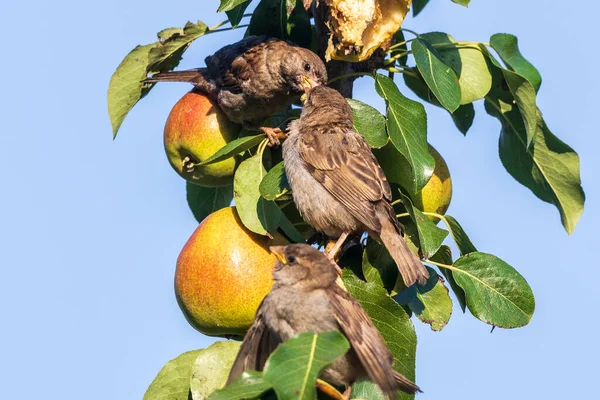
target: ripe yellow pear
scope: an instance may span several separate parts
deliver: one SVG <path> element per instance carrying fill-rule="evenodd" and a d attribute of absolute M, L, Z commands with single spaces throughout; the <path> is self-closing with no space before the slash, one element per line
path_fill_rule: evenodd
<path fill-rule="evenodd" d="M 435 160 L 435 165 L 433 174 L 428 182 L 421 191 L 412 197 L 413 202 L 416 207 L 425 212 L 430 212 L 444 215 L 450 204 L 452 196 L 452 182 L 448 166 L 445 161 L 439 153 L 433 146 L 429 145 L 429 151 Z M 431 220 L 437 223 L 439 221 L 436 217 L 428 216 Z"/>
<path fill-rule="evenodd" d="M 203 186 L 216 187 L 228 185 L 232 182 L 236 163 L 236 157 L 203 166 L 197 166 L 192 169 L 188 168 L 186 164 L 188 160 L 194 163 L 204 161 L 229 142 L 237 138 L 241 128 L 229 120 L 216 104 L 203 94 L 192 91 L 182 97 L 174 106 L 167 120 L 164 131 L 164 147 L 170 163 L 179 175 L 191 182 Z"/>
<path fill-rule="evenodd" d="M 269 246 L 285 244 L 285 240 L 281 237 L 272 240 L 248 231 L 243 225 L 234 207 L 227 207 L 214 212 L 204 219 L 186 243 L 178 258 L 175 276 L 175 291 L 178 303 L 189 323 L 202 333 L 213 336 L 242 336 L 251 324 L 259 304 L 271 289 L 273 267 L 277 260 L 269 251 Z"/>

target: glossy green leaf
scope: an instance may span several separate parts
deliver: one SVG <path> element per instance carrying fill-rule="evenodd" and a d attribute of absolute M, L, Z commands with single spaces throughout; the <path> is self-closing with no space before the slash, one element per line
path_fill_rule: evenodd
<path fill-rule="evenodd" d="M 227 143 L 227 144 L 205 160 L 198 164 L 199 166 L 215 163 L 235 156 L 245 151 L 257 146 L 266 138 L 265 133 L 253 136 L 244 136 Z"/>
<path fill-rule="evenodd" d="M 216 12 L 220 12 L 229 11 L 237 7 L 242 4 L 246 3 L 250 3 L 250 0 L 220 0 L 220 4 Z"/>
<path fill-rule="evenodd" d="M 491 36 L 490 41 L 491 46 L 510 69 L 528 80 L 533 86 L 537 92 L 541 86 L 542 78 L 538 70 L 527 60 L 522 55 L 518 46 L 518 40 L 516 36 L 509 34 L 503 34 L 499 33 Z"/>
<path fill-rule="evenodd" d="M 451 36 L 445 33 L 439 32 L 432 32 L 421 35 L 422 38 L 432 45 L 437 46 L 435 49 L 440 59 L 454 70 L 457 76 L 461 94 L 460 99 L 460 104 L 464 105 L 483 98 L 489 92 L 492 82 L 492 77 L 485 55 L 479 47 L 473 46 L 456 45 L 456 40 Z"/>
<path fill-rule="evenodd" d="M 457 220 L 452 217 L 446 214 L 442 219 L 446 224 L 449 229 L 452 236 L 460 252 L 461 256 L 465 255 L 472 252 L 476 252 L 477 250 L 464 230 Z"/>
<path fill-rule="evenodd" d="M 466 310 L 466 299 L 464 290 L 457 284 L 454 278 L 453 273 L 451 269 L 444 268 L 440 268 L 441 273 L 443 274 L 449 284 L 455 295 L 464 314 Z M 436 254 L 430 257 L 429 259 L 437 263 L 448 265 L 452 265 L 453 263 L 452 253 L 450 247 L 445 245 L 442 245 Z"/>
<path fill-rule="evenodd" d="M 475 112 L 473 104 L 466 104 L 460 106 L 455 112 L 451 114 L 452 119 L 455 125 L 459 131 L 465 135 L 468 131 L 472 125 L 475 117 Z"/>
<path fill-rule="evenodd" d="M 240 347 L 240 342 L 232 341 L 217 341 L 205 349 L 201 350 L 193 364 L 191 371 L 190 388 L 193 400 L 206 400 L 214 391 L 223 387 L 226 382 L 232 366 Z"/>
<path fill-rule="evenodd" d="M 402 193 L 401 194 L 402 202 L 406 208 L 411 218 L 416 225 L 419 237 L 420 249 L 424 258 L 427 258 L 437 252 L 448 234 L 448 231 L 440 228 L 421 212 L 417 207 L 413 206 L 412 202 L 409 197 Z"/>
<path fill-rule="evenodd" d="M 251 1 L 247 0 L 242 0 L 242 2 L 237 5 L 229 10 L 225 11 L 232 28 L 237 28 L 237 27 L 241 21 L 248 6 L 250 5 Z"/>
<path fill-rule="evenodd" d="M 265 381 L 272 385 L 279 400 L 289 400 L 294 399 L 303 400 L 316 399 L 316 389 L 315 384 L 320 371 L 340 356 L 346 353 L 350 346 L 347 340 L 339 331 L 318 333 L 306 332 L 292 338 L 279 346 L 269 357 L 265 365 L 263 375 Z"/>
<path fill-rule="evenodd" d="M 371 148 L 380 148 L 386 145 L 388 141 L 388 137 L 386 129 L 386 121 L 384 116 L 376 109 L 360 101 L 352 99 L 347 99 L 353 111 L 354 121 L 354 127 L 358 133 L 363 136 Z"/>
<path fill-rule="evenodd" d="M 309 15 L 304 8 L 301 0 L 262 0 L 255 9 L 251 18 L 247 34 L 250 35 L 266 35 L 275 37 L 286 40 L 290 40 L 304 47 L 309 48 L 312 40 L 312 32 Z"/>
<path fill-rule="evenodd" d="M 527 131 L 521 114 L 513 102 L 514 98 L 511 93 L 502 82 L 502 75 L 496 75 L 492 92 L 486 98 L 485 108 L 488 113 L 500 120 L 502 127 L 499 144 L 499 152 L 502 163 L 508 172 L 520 183 L 527 187 L 539 198 L 544 201 L 555 205 L 560 212 L 562 223 L 568 233 L 572 233 L 583 211 L 585 200 L 585 195 L 581 186 L 579 157 L 575 151 L 552 133 L 547 126 L 540 112 L 536 110 L 537 121 L 536 126 L 536 141 L 528 147 L 527 136 Z"/>
<path fill-rule="evenodd" d="M 453 69 L 442 61 L 438 53 L 429 43 L 424 40 L 418 38 L 411 42 L 411 47 L 416 64 L 419 71 L 427 84 L 436 97 L 444 108 L 453 113 L 459 106 L 461 102 L 461 89 L 458 83 L 458 78 Z"/>
<path fill-rule="evenodd" d="M 187 352 L 182 354 L 176 358 L 170 361 L 162 368 L 149 387 L 144 395 L 143 400 L 187 400 L 190 392 L 190 379 L 192 367 L 201 350 Z"/>
<path fill-rule="evenodd" d="M 143 84 L 142 80 L 146 78 L 146 70 L 148 63 L 149 52 L 156 44 L 142 46 L 137 46 L 126 56 L 113 74 L 110 81 L 107 95 L 109 116 L 111 121 L 113 132 L 113 137 L 116 137 L 118 131 L 123 121 L 128 113 L 138 101 L 148 93 L 149 87 Z"/>
<path fill-rule="evenodd" d="M 351 394 L 350 399 L 363 400 L 388 400 L 388 398 L 381 390 L 378 385 L 374 383 L 367 380 L 363 380 L 356 383 L 352 385 L 352 390 Z"/>
<path fill-rule="evenodd" d="M 428 4 L 429 0 L 413 0 L 412 3 L 413 18 L 414 17 L 416 17 L 424 8 L 427 4 Z"/>
<path fill-rule="evenodd" d="M 197 24 L 188 22 L 184 28 L 171 28 L 165 29 L 158 33 L 159 40 L 151 44 L 134 48 L 124 59 L 113 74 L 110 81 L 107 98 L 108 102 L 108 110 L 113 130 L 113 134 L 115 138 L 122 123 L 126 116 L 136 103 L 148 93 L 154 84 L 146 84 L 142 83 L 149 73 L 169 71 L 177 66 L 184 52 L 193 41 L 207 32 L 207 26 L 198 20 Z"/>
<path fill-rule="evenodd" d="M 234 197 L 237 211 L 242 222 L 250 231 L 263 235 L 273 234 L 278 227 L 281 215 L 279 208 L 273 201 L 269 201 L 263 198 L 260 193 L 259 186 L 261 181 L 266 174 L 266 171 L 262 163 L 262 157 L 258 154 L 244 161 L 238 166 L 234 176 Z"/>
<path fill-rule="evenodd" d="M 434 269 L 428 268 L 430 276 L 425 286 L 415 285 L 405 289 L 393 298 L 400 304 L 407 305 L 417 318 L 423 322 L 430 325 L 433 331 L 440 331 L 447 325 L 452 313 L 452 301 L 443 280 L 438 275 Z"/>
<path fill-rule="evenodd" d="M 292 198 L 289 194 L 291 190 L 285 172 L 283 161 L 272 167 L 259 184 L 260 192 L 263 197 L 268 200 L 275 200 L 283 198 Z"/>
<path fill-rule="evenodd" d="M 188 205 L 196 220 L 200 223 L 211 213 L 222 208 L 229 206 L 233 198 L 233 186 L 229 185 L 221 187 L 206 187 L 197 185 L 186 181 L 186 196 Z"/>
<path fill-rule="evenodd" d="M 385 247 L 373 239 L 369 238 L 363 251 L 362 264 L 362 273 L 367 282 L 372 282 L 383 287 L 388 291 L 392 291 L 395 285 L 399 275 L 398 268 L 394 261 Z"/>
<path fill-rule="evenodd" d="M 468 7 L 470 0 L 452 0 L 452 2 L 463 6 Z"/>
<path fill-rule="evenodd" d="M 463 256 L 454 262 L 452 269 L 454 277 L 458 285 L 465 290 L 467 307 L 475 317 L 486 323 L 503 328 L 517 328 L 528 324 L 534 312 L 535 302 L 532 291 L 525 279 L 512 267 L 505 262 L 495 256 L 484 253 L 474 252 Z"/>
<path fill-rule="evenodd" d="M 348 291 L 361 305 L 383 337 L 392 353 L 394 360 L 394 369 L 408 378 L 414 381 L 415 376 L 416 336 L 413 325 L 406 311 L 388 295 L 385 289 L 374 283 L 367 283 L 359 279 L 349 269 L 344 269 L 342 279 Z M 415 397 L 402 393 L 398 396 L 402 399 L 411 399 Z"/>
<path fill-rule="evenodd" d="M 264 393 L 272 388 L 271 384 L 270 384 L 265 381 L 261 372 L 251 371 L 246 371 L 237 379 L 229 385 L 212 393 L 208 400 L 249 400 L 259 398 Z"/>
<path fill-rule="evenodd" d="M 397 53 L 407 53 L 408 50 L 405 37 L 401 29 L 394 34 L 394 45 L 399 47 L 395 47 L 394 54 Z M 396 60 L 401 65 L 406 67 L 408 59 L 408 54 L 406 54 Z"/>
<path fill-rule="evenodd" d="M 526 144 L 528 149 L 535 139 L 537 131 L 538 115 L 537 117 L 536 95 L 535 88 L 528 80 L 514 72 L 504 69 L 491 53 L 482 45 L 492 65 L 493 87 L 488 96 L 486 96 L 486 100 L 493 100 L 500 99 L 504 101 L 510 100 L 511 104 L 510 107 L 512 111 L 512 104 L 516 103 L 518 109 L 522 117 L 522 121 L 526 136 Z M 508 87 L 510 94 L 506 94 L 506 87 Z"/>
<path fill-rule="evenodd" d="M 279 223 L 279 227 L 283 232 L 288 239 L 295 243 L 303 243 L 306 241 L 307 237 L 300 232 L 296 226 L 290 221 L 283 211 L 279 211 L 281 212 Z"/>
<path fill-rule="evenodd" d="M 162 31 L 162 33 L 168 32 L 169 34 L 158 38 L 160 39 L 156 46 L 150 50 L 147 73 L 169 71 L 175 68 L 179 63 L 185 51 L 193 41 L 208 32 L 208 27 L 200 21 L 195 24 L 191 22 L 186 23 L 185 27 L 179 31 L 172 29 Z"/>
<path fill-rule="evenodd" d="M 387 129 L 392 143 L 409 164 L 413 174 L 408 180 L 409 186 L 405 187 L 412 193 L 416 193 L 424 187 L 433 173 L 435 162 L 428 150 L 427 139 L 427 118 L 423 105 L 407 98 L 401 94 L 392 79 L 378 73 L 375 80 L 376 92 L 387 101 Z"/>

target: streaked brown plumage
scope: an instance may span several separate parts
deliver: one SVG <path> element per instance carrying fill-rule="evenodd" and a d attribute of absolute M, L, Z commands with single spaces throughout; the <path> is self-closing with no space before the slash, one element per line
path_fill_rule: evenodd
<path fill-rule="evenodd" d="M 230 120 L 251 129 L 259 128 L 264 119 L 284 109 L 298 99 L 301 94 L 309 87 L 325 84 L 327 80 L 326 68 L 321 60 L 315 53 L 285 41 L 265 36 L 250 36 L 238 42 L 224 47 L 205 59 L 206 67 L 192 70 L 160 73 L 154 75 L 145 81 L 149 83 L 165 81 L 193 83 L 197 90 L 212 97 Z"/>
<path fill-rule="evenodd" d="M 416 385 L 393 369 L 393 358 L 383 338 L 361 306 L 355 299 L 336 284 L 337 274 L 334 266 L 323 253 L 305 244 L 271 247 L 272 252 L 281 260 L 275 267 L 273 288 L 260 305 L 252 325 L 246 335 L 230 373 L 227 384 L 231 383 L 246 370 L 262 370 L 266 360 L 273 350 L 281 343 L 302 332 L 323 332 L 337 330 L 346 336 L 351 346 L 350 350 L 334 362 L 322 372 L 321 378 L 334 385 L 344 386 L 367 377 L 377 384 L 389 398 L 396 398 L 398 389 L 411 394 L 421 390 Z"/>
<path fill-rule="evenodd" d="M 391 190 L 383 171 L 363 137 L 354 130 L 352 110 L 344 98 L 335 90 L 325 87 L 317 87 L 310 90 L 300 118 L 290 124 L 288 138 L 283 144 L 283 156 L 286 173 L 296 205 L 303 218 L 317 230 L 331 237 L 339 237 L 338 246 L 342 244 L 348 234 L 365 231 L 383 243 L 396 263 L 406 285 L 410 286 L 416 281 L 424 284 L 429 276 L 427 270 L 420 261 L 410 250 L 403 239 L 401 230 L 390 202 L 392 198 Z"/>

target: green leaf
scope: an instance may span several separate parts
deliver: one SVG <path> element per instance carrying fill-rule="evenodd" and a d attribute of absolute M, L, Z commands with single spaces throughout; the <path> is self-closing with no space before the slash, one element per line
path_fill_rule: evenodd
<path fill-rule="evenodd" d="M 428 268 L 430 276 L 427 282 L 424 286 L 414 285 L 402 291 L 393 298 L 400 304 L 408 306 L 418 319 L 425 323 L 430 325 L 433 331 L 440 331 L 447 325 L 452 313 L 452 300 L 450 299 L 448 290 L 434 269 Z"/>
<path fill-rule="evenodd" d="M 457 75 L 461 93 L 460 104 L 464 105 L 483 98 L 489 92 L 492 82 L 492 76 L 484 54 L 480 48 L 475 46 L 456 46 L 456 41 L 453 37 L 445 33 L 439 32 L 432 32 L 419 36 L 432 45 L 438 45 L 435 50 L 442 61 L 453 69 Z"/>
<path fill-rule="evenodd" d="M 468 7 L 470 0 L 452 0 L 452 2 L 463 6 Z"/>
<path fill-rule="evenodd" d="M 440 270 L 448 282 L 454 293 L 464 314 L 466 310 L 466 299 L 464 290 L 457 284 L 454 278 L 453 273 L 451 269 L 444 268 L 440 268 Z M 452 265 L 453 263 L 452 253 L 450 247 L 444 245 L 440 247 L 437 253 L 429 258 L 431 260 L 435 262 L 447 265 Z"/>
<path fill-rule="evenodd" d="M 220 187 L 207 187 L 196 185 L 186 180 L 186 192 L 187 202 L 196 220 L 200 223 L 211 213 L 222 208 L 229 206 L 233 198 L 233 189 L 232 185 Z"/>
<path fill-rule="evenodd" d="M 272 385 L 279 400 L 296 399 L 302 400 L 309 399 L 316 399 L 316 391 L 315 384 L 320 371 L 347 351 L 351 347 L 345 337 L 337 331 L 319 333 L 307 332 L 297 335 L 279 346 L 269 357 L 265 365 L 263 375 L 265 381 Z"/>
<path fill-rule="evenodd" d="M 190 392 L 190 377 L 193 364 L 200 353 L 200 350 L 187 352 L 182 354 L 176 358 L 170 361 L 162 368 L 149 387 L 144 395 L 143 400 L 187 400 Z"/>
<path fill-rule="evenodd" d="M 452 68 L 443 62 L 435 49 L 427 42 L 417 37 L 411 44 L 411 47 L 417 67 L 427 84 L 444 108 L 453 113 L 459 107 L 461 99 L 461 89 L 458 83 L 458 77 Z"/>
<path fill-rule="evenodd" d="M 525 279 L 512 267 L 505 262 L 490 254 L 476 252 L 465 255 L 456 260 L 452 268 L 453 275 L 458 285 L 465 290 L 467 306 L 474 316 L 485 323 L 504 328 L 514 328 L 523 326 L 528 324 L 534 312 L 535 302 L 532 291 Z"/>
<path fill-rule="evenodd" d="M 529 148 L 536 136 L 536 127 L 538 121 L 535 90 L 531 83 L 523 77 L 511 71 L 502 68 L 500 64 L 483 45 L 482 47 L 486 53 L 492 65 L 493 87 L 486 99 L 491 99 L 493 103 L 495 99 L 510 100 L 510 110 L 515 102 L 522 117 L 522 122 L 525 129 L 527 147 Z M 507 86 L 510 94 L 505 91 Z"/>
<path fill-rule="evenodd" d="M 128 113 L 138 101 L 148 93 L 149 87 L 145 86 L 141 81 L 146 78 L 146 68 L 148 64 L 149 52 L 156 44 L 141 46 L 137 46 L 126 56 L 113 74 L 110 81 L 107 95 L 109 116 L 111 121 L 113 132 L 113 137 L 116 137 L 118 131 L 123 121 Z"/>
<path fill-rule="evenodd" d="M 461 256 L 463 256 L 469 253 L 476 252 L 477 250 L 458 221 L 449 215 L 446 215 L 441 218 L 446 224 L 449 229 L 452 236 L 460 252 Z"/>
<path fill-rule="evenodd" d="M 175 68 L 179 63 L 184 52 L 194 40 L 208 32 L 208 27 L 200 21 L 195 24 L 189 21 L 182 30 L 172 29 L 164 30 L 159 33 L 159 41 L 154 48 L 150 49 L 147 73 L 169 71 Z M 161 38 L 161 34 L 166 36 Z"/>
<path fill-rule="evenodd" d="M 342 279 L 349 293 L 356 298 L 381 334 L 388 346 L 394 358 L 394 369 L 401 374 L 414 381 L 415 376 L 416 336 L 413 325 L 406 311 L 388 295 L 385 289 L 374 283 L 367 283 L 358 279 L 349 269 L 344 269 Z M 406 394 L 401 394 L 400 399 L 410 399 L 414 397 Z"/>
<path fill-rule="evenodd" d="M 448 231 L 437 227 L 431 220 L 420 211 L 417 207 L 413 206 L 412 202 L 408 196 L 401 192 L 401 199 L 407 211 L 417 228 L 421 252 L 424 258 L 427 258 L 437 252 L 448 234 Z"/>
<path fill-rule="evenodd" d="M 211 400 L 245 400 L 259 398 L 263 393 L 272 388 L 272 386 L 264 380 L 261 372 L 251 371 L 246 371 L 237 379 L 232 383 L 222 389 L 216 391 L 208 398 Z"/>
<path fill-rule="evenodd" d="M 491 46 L 510 69 L 528 80 L 533 86 L 537 92 L 541 86 L 542 78 L 538 70 L 528 61 L 521 55 L 518 45 L 518 40 L 516 36 L 509 34 L 503 34 L 499 33 L 491 36 L 490 41 Z"/>
<path fill-rule="evenodd" d="M 388 398 L 375 383 L 365 380 L 356 383 L 352 385 L 351 399 L 370 400 L 388 400 Z"/>
<path fill-rule="evenodd" d="M 110 81 L 107 95 L 108 105 L 108 110 L 113 130 L 113 137 L 115 137 L 125 117 L 137 102 L 147 94 L 154 85 L 141 83 L 149 73 L 169 71 L 177 66 L 183 53 L 193 41 L 207 32 L 207 26 L 198 20 L 197 24 L 188 22 L 184 28 L 171 28 L 165 29 L 158 33 L 159 41 L 151 44 L 134 48 L 124 59 L 113 74 Z"/>
<path fill-rule="evenodd" d="M 417 193 L 425 186 L 433 172 L 435 162 L 428 150 L 427 139 L 427 118 L 423 105 L 407 98 L 401 94 L 392 79 L 378 73 L 375 80 L 376 92 L 387 101 L 387 128 L 391 141 L 410 166 L 412 171 L 412 176 L 409 180 L 410 185 L 405 187 L 412 193 Z"/>
<path fill-rule="evenodd" d="M 229 11 L 237 7 L 242 4 L 246 3 L 250 3 L 250 0 L 220 0 L 220 4 L 216 12 L 220 12 Z"/>
<path fill-rule="evenodd" d="M 234 197 L 237 211 L 243 224 L 251 231 L 261 235 L 268 235 L 274 233 L 279 224 L 281 214 L 278 206 L 272 201 L 268 201 L 261 196 L 259 188 L 259 184 L 266 174 L 261 155 L 257 154 L 241 163 L 237 169 L 234 176 Z"/>
<path fill-rule="evenodd" d="M 465 135 L 468 131 L 472 125 L 474 120 L 475 115 L 475 111 L 472 103 L 468 104 L 462 105 L 453 113 L 451 115 L 453 121 L 458 130 Z"/>
<path fill-rule="evenodd" d="M 243 2 L 231 9 L 226 11 L 227 16 L 232 28 L 237 28 L 243 17 L 245 12 L 251 1 L 247 0 L 238 0 Z"/>
<path fill-rule="evenodd" d="M 193 400 L 202 400 L 206 399 L 216 390 L 222 387 L 226 382 L 232 365 L 240 348 L 240 342 L 230 341 L 217 341 L 205 349 L 200 351 L 197 358 L 194 362 L 191 370 L 190 387 Z"/>
<path fill-rule="evenodd" d="M 354 127 L 357 132 L 363 136 L 371 148 L 380 148 L 386 145 L 388 141 L 388 136 L 386 130 L 386 121 L 384 116 L 376 109 L 360 101 L 352 99 L 346 99 L 352 108 L 354 119 Z"/>
<path fill-rule="evenodd" d="M 263 178 L 259 186 L 261 195 L 267 200 L 276 200 L 284 197 L 289 198 L 290 196 L 286 196 L 291 190 L 285 172 L 283 161 L 273 167 Z"/>
<path fill-rule="evenodd" d="M 298 0 L 262 0 L 254 10 L 247 33 L 249 35 L 266 35 L 275 37 L 286 40 L 290 40 L 304 47 L 309 48 L 312 40 L 312 32 L 309 15 L 303 6 L 302 1 Z"/>
<path fill-rule="evenodd" d="M 253 136 L 243 136 L 228 143 L 214 154 L 198 164 L 199 166 L 215 163 L 235 156 L 258 145 L 266 138 L 265 133 Z"/>
<path fill-rule="evenodd" d="M 429 0 L 413 0 L 412 3 L 413 18 L 414 17 L 415 17 L 422 11 L 424 7 L 428 4 Z"/>
<path fill-rule="evenodd" d="M 393 290 L 399 275 L 398 268 L 396 264 L 385 247 L 385 246 L 370 238 L 368 238 L 367 243 L 363 251 L 362 264 L 362 272 L 366 281 L 375 283 L 379 286 L 385 287 L 388 292 Z"/>
<path fill-rule="evenodd" d="M 286 237 L 290 239 L 292 242 L 299 243 L 304 243 L 306 240 L 306 238 L 296 227 L 288 218 L 283 211 L 279 211 L 281 212 L 279 224 L 279 228 L 282 230 Z"/>
<path fill-rule="evenodd" d="M 539 198 L 544 201 L 555 205 L 560 212 L 562 223 L 568 233 L 572 233 L 583 211 L 585 200 L 585 195 L 581 186 L 579 157 L 574 150 L 555 136 L 548 128 L 540 112 L 536 110 L 537 121 L 536 126 L 536 140 L 532 145 L 528 146 L 526 130 L 523 119 L 517 108 L 513 105 L 514 98 L 499 78 L 494 81 L 493 91 L 486 98 L 485 108 L 488 113 L 500 120 L 502 127 L 499 145 L 499 152 L 501 160 L 506 170 L 520 183 L 527 187 Z"/>
<path fill-rule="evenodd" d="M 408 50 L 405 37 L 402 30 L 400 28 L 394 35 L 394 45 L 399 45 L 394 49 L 394 54 L 390 54 L 395 56 L 395 53 L 407 53 Z M 396 60 L 401 65 L 406 67 L 408 59 L 408 54 L 406 54 Z"/>

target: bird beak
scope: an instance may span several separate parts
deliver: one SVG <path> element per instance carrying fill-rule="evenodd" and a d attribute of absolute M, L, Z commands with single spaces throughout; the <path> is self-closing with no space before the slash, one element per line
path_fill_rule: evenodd
<path fill-rule="evenodd" d="M 286 261 L 284 253 L 285 249 L 285 246 L 270 246 L 269 249 L 276 257 L 282 264 L 286 264 Z"/>
<path fill-rule="evenodd" d="M 310 78 L 303 76 L 301 85 L 303 88 L 305 92 L 307 92 L 311 90 L 313 88 L 320 85 L 318 83 Z"/>

